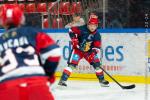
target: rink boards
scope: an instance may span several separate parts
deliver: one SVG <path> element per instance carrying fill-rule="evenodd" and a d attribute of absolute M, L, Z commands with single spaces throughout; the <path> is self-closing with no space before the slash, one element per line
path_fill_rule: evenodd
<path fill-rule="evenodd" d="M 123 82 L 130 82 L 145 83 L 147 79 L 149 84 L 150 82 L 150 34 L 147 34 L 147 32 L 150 33 L 150 28 L 149 30 L 143 29 L 119 29 L 121 30 L 115 29 L 111 29 L 107 30 L 100 30 L 100 33 L 102 37 L 102 52 L 98 54 L 100 58 L 101 57 L 102 57 L 103 67 L 105 70 L 115 77 L 118 81 Z M 71 51 L 71 44 L 70 39 L 67 33 L 69 31 L 65 29 L 53 30 L 51 30 L 47 29 L 49 30 L 44 30 L 45 32 L 54 38 L 56 42 L 60 45 L 62 54 L 61 60 L 58 67 L 56 76 L 60 77 L 63 70 L 67 65 L 67 60 Z M 75 72 L 72 74 L 70 79 L 76 80 L 97 80 L 96 76 L 95 76 L 93 67 L 88 64 L 83 58 L 77 67 L 73 72 Z M 107 76 L 106 77 L 107 79 L 111 81 Z"/>
<path fill-rule="evenodd" d="M 148 57 L 150 57 L 150 34 L 145 33 L 145 31 L 131 30 L 110 30 L 106 30 L 100 33 L 102 37 L 102 50 L 103 52 L 98 56 L 103 57 L 102 62 L 103 60 L 103 68 L 105 69 L 119 81 L 124 82 L 130 82 L 145 83 L 146 79 L 148 79 L 150 84 L 150 77 L 147 78 L 147 73 L 149 77 L 150 75 L 150 67 L 146 65 L 148 65 Z M 71 43 L 68 35 L 66 30 L 58 30 L 55 32 L 47 31 L 48 34 L 54 38 L 56 42 L 60 45 L 62 52 L 62 58 L 58 68 L 57 75 L 59 78 L 61 75 L 62 70 L 63 72 L 63 68 L 67 66 L 67 60 L 69 56 L 69 54 L 71 50 Z M 94 69 L 83 59 L 82 60 L 74 71 L 70 79 L 85 80 L 97 80 L 97 79 L 94 73 Z M 109 80 L 108 76 L 105 77 Z M 139 32 L 134 32 L 137 31 Z"/>

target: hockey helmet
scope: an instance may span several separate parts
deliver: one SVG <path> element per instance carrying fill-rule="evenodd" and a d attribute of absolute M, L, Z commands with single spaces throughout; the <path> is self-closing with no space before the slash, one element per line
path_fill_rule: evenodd
<path fill-rule="evenodd" d="M 90 15 L 90 17 L 88 21 L 88 24 L 96 24 L 97 25 L 99 23 L 98 16 L 94 15 Z"/>
<path fill-rule="evenodd" d="M 22 24 L 24 24 L 25 20 L 24 13 L 19 7 L 18 5 L 14 4 L 6 4 L 2 5 L 2 6 L 0 10 L 0 25 L 4 26 L 5 25 L 12 25 L 12 24 L 16 26 L 18 26 Z"/>

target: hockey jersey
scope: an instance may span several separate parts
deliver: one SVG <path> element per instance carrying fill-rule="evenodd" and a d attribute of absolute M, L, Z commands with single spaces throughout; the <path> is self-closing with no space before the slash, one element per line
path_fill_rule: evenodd
<path fill-rule="evenodd" d="M 100 49 L 101 47 L 101 37 L 97 30 L 93 32 L 90 32 L 88 28 L 87 29 L 87 25 L 83 25 L 85 26 L 75 27 L 71 27 L 73 28 L 69 29 L 69 35 L 71 39 L 76 38 L 79 40 L 79 49 L 84 52 L 88 52 L 92 50 L 93 49 Z"/>
<path fill-rule="evenodd" d="M 51 37 L 39 30 L 35 29 L 31 27 L 23 27 L 19 28 L 12 28 L 5 32 L 0 36 L 0 82 L 2 82 L 6 80 L 12 79 L 20 77 L 43 75 L 47 75 L 49 76 L 53 74 L 57 66 L 60 56 L 60 49 L 59 47 L 54 41 Z"/>

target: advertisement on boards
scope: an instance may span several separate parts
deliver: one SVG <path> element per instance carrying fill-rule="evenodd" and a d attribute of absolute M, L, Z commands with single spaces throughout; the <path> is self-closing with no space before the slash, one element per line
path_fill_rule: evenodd
<path fill-rule="evenodd" d="M 102 59 L 103 68 L 107 70 L 108 72 L 112 74 L 131 75 L 144 75 L 145 71 L 145 38 L 144 33 L 139 34 L 131 33 L 101 33 L 102 39 L 102 52 L 98 55 L 103 58 Z M 59 69 L 57 70 L 62 72 L 65 66 L 66 68 L 67 64 L 67 60 L 71 51 L 71 44 L 69 36 L 67 33 L 50 33 L 49 35 L 53 37 L 57 43 L 58 44 L 60 45 L 62 53 L 62 58 L 58 68 Z M 93 67 L 88 64 L 84 59 L 82 59 L 74 72 L 79 73 L 94 73 L 94 71 Z"/>

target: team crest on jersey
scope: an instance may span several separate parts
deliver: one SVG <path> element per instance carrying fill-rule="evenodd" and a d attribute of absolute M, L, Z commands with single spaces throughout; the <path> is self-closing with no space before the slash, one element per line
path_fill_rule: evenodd
<path fill-rule="evenodd" d="M 84 48 L 85 53 L 86 52 L 90 50 L 91 42 L 86 42 Z"/>

